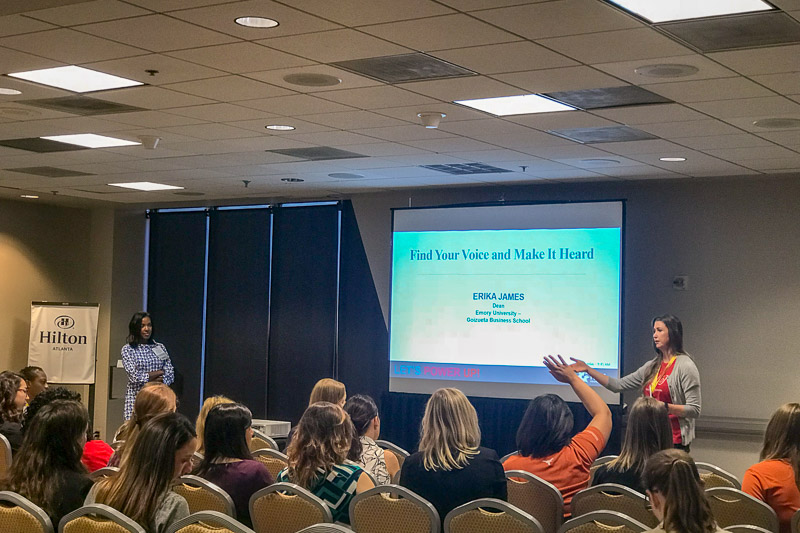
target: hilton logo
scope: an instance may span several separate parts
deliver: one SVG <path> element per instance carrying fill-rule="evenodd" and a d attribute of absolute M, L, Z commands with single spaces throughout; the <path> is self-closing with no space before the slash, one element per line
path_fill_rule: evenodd
<path fill-rule="evenodd" d="M 83 335 L 79 335 L 69 334 L 63 331 L 39 331 L 40 338 L 39 342 L 44 344 L 87 345 L 87 336 Z M 71 317 L 67 315 L 60 315 L 54 321 L 54 325 L 61 330 L 65 330 L 72 329 L 75 325 L 75 320 Z M 61 350 L 72 350 L 66 347 Z"/>
<path fill-rule="evenodd" d="M 57 328 L 62 329 L 70 329 L 74 327 L 75 323 L 74 319 L 67 315 L 61 315 L 55 319 L 54 323 Z"/>

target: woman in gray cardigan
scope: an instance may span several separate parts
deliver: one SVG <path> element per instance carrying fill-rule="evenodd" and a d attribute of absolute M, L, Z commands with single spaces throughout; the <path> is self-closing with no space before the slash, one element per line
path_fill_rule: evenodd
<path fill-rule="evenodd" d="M 695 419 L 700 415 L 701 405 L 700 378 L 697 368 L 690 356 L 683 349 L 683 339 L 682 324 L 677 317 L 670 315 L 664 315 L 653 318 L 653 343 L 657 356 L 631 374 L 619 379 L 610 377 L 588 366 L 584 361 L 573 358 L 575 372 L 586 372 L 601 385 L 614 392 L 633 390 L 642 390 L 645 396 L 651 396 L 665 403 L 673 431 L 673 440 L 674 446 L 688 452 L 689 446 L 695 435 Z"/>

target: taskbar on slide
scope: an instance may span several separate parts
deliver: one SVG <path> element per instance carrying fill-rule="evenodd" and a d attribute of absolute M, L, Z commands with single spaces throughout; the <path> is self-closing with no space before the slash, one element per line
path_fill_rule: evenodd
<path fill-rule="evenodd" d="M 552 384 L 556 382 L 545 367 L 539 366 L 478 365 L 474 364 L 457 364 L 425 362 L 390 361 L 390 379 L 397 379 L 407 378 L 417 380 L 422 379 L 479 382 L 536 384 Z M 604 368 L 597 371 L 612 377 L 618 377 L 618 368 Z M 591 385 L 597 385 L 597 382 L 586 374 L 581 374 L 582 379 Z"/>

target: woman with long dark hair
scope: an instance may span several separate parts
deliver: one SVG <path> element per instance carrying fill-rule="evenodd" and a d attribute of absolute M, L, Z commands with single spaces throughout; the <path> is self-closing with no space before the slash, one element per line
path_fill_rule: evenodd
<path fill-rule="evenodd" d="M 249 500 L 253 493 L 273 483 L 273 478 L 262 463 L 253 459 L 249 449 L 249 445 L 253 432 L 251 427 L 252 415 L 248 408 L 239 403 L 223 403 L 215 406 L 206 415 L 204 427 L 204 458 L 197 468 L 196 474 L 219 486 L 231 496 L 236 508 L 237 519 L 249 527 L 253 527 L 249 512 Z"/>
<path fill-rule="evenodd" d="M 584 361 L 573 358 L 575 372 L 586 372 L 601 385 L 614 392 L 633 390 L 642 390 L 644 396 L 651 396 L 664 403 L 669 414 L 673 435 L 673 445 L 688 452 L 691 443 L 695 436 L 695 420 L 700 415 L 701 405 L 700 378 L 695 363 L 683 347 L 683 329 L 681 321 L 673 315 L 661 315 L 652 319 L 653 337 L 653 347 L 657 356 L 631 374 L 621 378 L 613 378 L 587 365 Z"/>
<path fill-rule="evenodd" d="M 167 385 L 173 384 L 174 378 L 174 370 L 168 353 L 164 345 L 153 340 L 153 326 L 151 316 L 146 312 L 137 312 L 132 317 L 129 323 L 129 334 L 127 340 L 121 351 L 121 358 L 129 379 L 126 391 L 124 411 L 124 419 L 128 420 L 131 416 L 136 395 L 147 382 L 159 381 Z"/>
<path fill-rule="evenodd" d="M 21 422 L 22 423 L 24 408 L 28 400 L 28 390 L 27 383 L 21 375 L 8 371 L 0 372 L 0 434 L 6 437 L 14 454 L 20 448 L 23 438 Z"/>
<path fill-rule="evenodd" d="M 24 440 L 3 483 L 3 490 L 9 490 L 20 494 L 45 510 L 54 525 L 66 514 L 80 507 L 92 484 L 88 477 L 88 472 L 81 460 L 89 420 L 86 408 L 75 400 L 55 400 L 41 408 L 26 426 Z"/>
<path fill-rule="evenodd" d="M 763 501 L 775 510 L 779 520 L 781 533 L 790 533 L 792 516 L 800 509 L 800 439 L 800 403 L 787 403 L 782 406 L 772 415 L 765 432 L 763 445 L 760 456 L 760 462 L 750 467 L 745 473 L 742 484 L 743 491 Z"/>
<path fill-rule="evenodd" d="M 379 485 L 391 483 L 391 479 L 399 469 L 399 461 L 392 451 L 383 449 L 374 442 L 380 435 L 381 423 L 377 406 L 371 397 L 364 395 L 353 395 L 345 404 L 344 409 L 350 417 L 356 432 L 348 458 L 358 464 L 373 475 Z"/>
<path fill-rule="evenodd" d="M 646 464 L 644 474 L 644 483 L 647 488 L 646 492 L 655 515 L 661 522 L 658 528 L 650 531 L 661 533 L 720 533 L 725 532 L 716 524 L 694 461 L 686 452 L 676 449 L 669 449 L 658 452 L 649 458 Z"/>
<path fill-rule="evenodd" d="M 163 413 L 153 418 L 144 425 L 124 459 L 117 474 L 97 481 L 87 496 L 85 504 L 99 503 L 109 505 L 138 523 L 150 533 L 164 533 L 171 524 L 190 515 L 186 499 L 170 490 L 174 480 L 192 470 L 191 460 L 197 444 L 194 427 L 186 417 L 177 413 Z"/>

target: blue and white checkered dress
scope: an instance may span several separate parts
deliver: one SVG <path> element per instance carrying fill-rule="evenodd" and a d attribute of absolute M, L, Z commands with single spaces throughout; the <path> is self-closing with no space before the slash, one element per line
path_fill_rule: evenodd
<path fill-rule="evenodd" d="M 164 370 L 163 382 L 168 385 L 172 384 L 174 380 L 174 370 L 165 347 L 161 343 L 153 342 L 146 344 L 136 344 L 134 348 L 129 344 L 125 344 L 121 351 L 122 362 L 129 378 L 125 396 L 124 415 L 125 420 L 129 419 L 132 413 L 136 395 L 149 380 L 149 372 Z M 153 351 L 154 347 L 159 347 L 168 355 L 165 360 L 160 359 Z"/>

